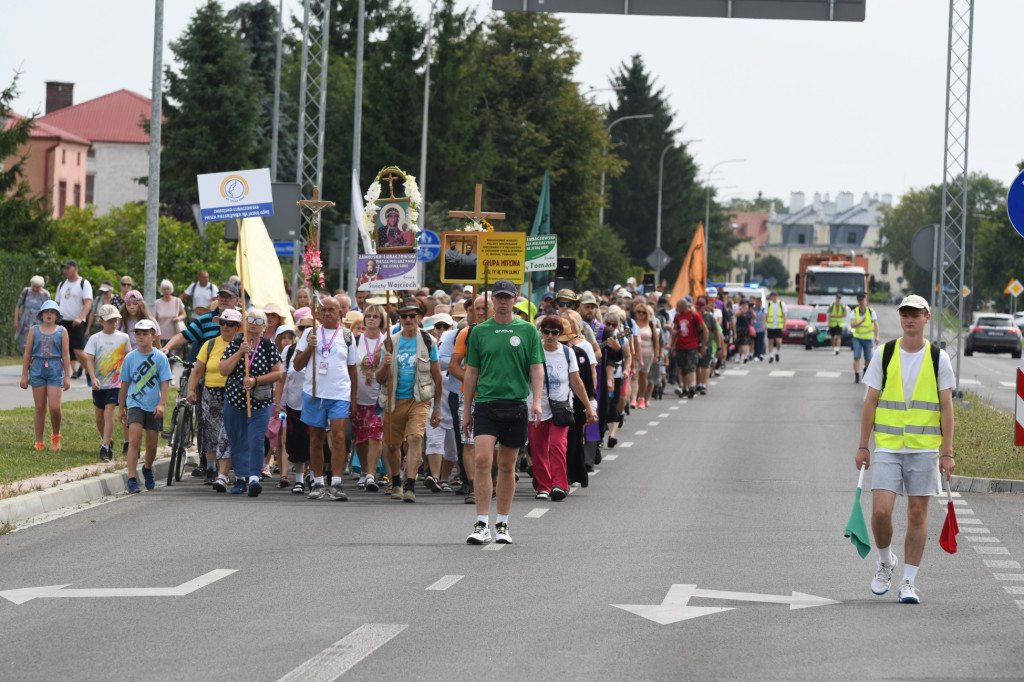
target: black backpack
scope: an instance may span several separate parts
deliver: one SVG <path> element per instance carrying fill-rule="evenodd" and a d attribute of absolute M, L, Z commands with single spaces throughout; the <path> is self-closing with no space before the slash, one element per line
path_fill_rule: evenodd
<path fill-rule="evenodd" d="M 897 339 L 884 343 L 882 354 L 882 384 L 879 391 L 880 395 L 884 391 L 886 380 L 888 367 L 895 350 Z M 935 344 L 930 344 L 930 352 L 934 374 L 937 380 L 940 350 Z"/>

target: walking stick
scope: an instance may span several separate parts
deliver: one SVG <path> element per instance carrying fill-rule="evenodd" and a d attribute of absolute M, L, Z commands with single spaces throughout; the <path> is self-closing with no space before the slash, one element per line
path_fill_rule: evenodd
<path fill-rule="evenodd" d="M 310 332 L 314 345 L 316 341 L 316 329 L 317 317 L 316 313 L 319 296 L 318 292 L 314 288 L 311 298 L 311 306 L 313 323 Z M 316 396 L 316 376 L 317 374 L 315 348 L 312 353 L 313 368 L 312 369 L 312 381 L 311 388 L 312 392 L 311 397 L 315 402 Z M 307 337 L 307 347 L 309 344 L 309 340 Z"/>
<path fill-rule="evenodd" d="M 247 316 L 247 308 L 245 302 L 245 280 L 244 275 L 247 264 L 247 253 L 244 246 L 244 233 L 242 227 L 242 219 L 236 219 L 236 225 L 239 237 L 239 249 L 241 253 L 239 273 L 242 310 L 242 318 L 243 340 L 247 345 L 248 339 L 246 318 Z M 248 389 L 245 392 L 246 397 L 247 417 L 251 418 L 251 395 Z M 249 366 L 243 354 L 242 360 L 244 367 L 244 377 L 246 381 L 249 377 Z"/>
<path fill-rule="evenodd" d="M 387 406 L 385 410 L 384 417 L 385 443 L 389 449 L 391 446 L 391 431 L 390 427 L 391 419 L 391 385 L 389 379 L 387 387 L 388 392 L 387 397 Z M 391 345 L 390 341 L 391 335 L 391 320 L 390 316 L 391 312 L 390 303 L 390 288 L 386 292 L 386 338 L 384 346 L 384 353 Z M 391 361 L 394 362 L 394 357 Z"/>

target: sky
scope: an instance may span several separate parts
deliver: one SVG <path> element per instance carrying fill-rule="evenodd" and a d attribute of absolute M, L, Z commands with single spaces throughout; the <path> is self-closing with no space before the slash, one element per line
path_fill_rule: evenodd
<path fill-rule="evenodd" d="M 721 199 L 754 197 L 760 192 L 788 203 L 792 191 L 835 195 L 841 191 L 895 196 L 942 181 L 945 125 L 946 67 L 949 5 L 941 0 L 867 0 L 866 22 L 842 23 L 561 14 L 582 58 L 575 77 L 583 89 L 608 87 L 609 77 L 618 66 L 640 53 L 683 129 L 677 141 L 687 141 L 703 175 L 721 161 L 711 179 Z M 121 88 L 150 95 L 153 45 L 153 2 L 144 0 L 104 0 L 101 10 L 83 12 L 81 0 L 34 0 L 4 7 L 5 34 L 0 42 L 0 86 L 6 87 L 14 70 L 22 71 L 15 111 L 26 113 L 44 109 L 46 80 L 74 82 L 76 104 Z M 1013 65 L 1019 61 L 1019 28 L 1024 25 L 1024 3 L 1020 0 L 978 0 L 975 5 L 968 167 L 1009 185 L 1024 154 L 1024 89 Z M 180 36 L 201 0 L 165 1 L 164 43 Z M 490 0 L 461 0 L 460 5 L 476 7 L 481 18 L 490 11 Z M 302 0 L 285 0 L 285 15 L 301 14 Z M 425 18 L 430 0 L 410 0 Z M 589 95 L 605 103 L 614 92 L 596 92 Z M 376 168 L 391 163 L 386 159 L 362 161 Z M 46 28 L 46 41 L 31 27 Z M 227 9 L 239 0 L 222 0 Z M 165 64 L 173 57 L 165 48 Z"/>

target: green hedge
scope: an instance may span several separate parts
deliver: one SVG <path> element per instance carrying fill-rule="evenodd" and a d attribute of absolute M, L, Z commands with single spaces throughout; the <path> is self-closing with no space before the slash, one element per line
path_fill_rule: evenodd
<path fill-rule="evenodd" d="M 14 310 L 19 296 L 23 288 L 29 286 L 29 279 L 36 274 L 37 269 L 35 259 L 29 254 L 0 253 L 0 272 L 4 273 L 0 280 L 0 329 L 6 330 L 0 334 L 0 355 L 18 355 L 18 350 L 14 332 Z"/>

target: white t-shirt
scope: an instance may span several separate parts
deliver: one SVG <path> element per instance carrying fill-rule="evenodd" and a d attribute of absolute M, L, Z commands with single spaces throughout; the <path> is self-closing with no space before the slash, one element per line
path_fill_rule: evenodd
<path fill-rule="evenodd" d="M 913 394 L 916 379 L 921 370 L 923 361 L 931 362 L 930 354 L 926 357 L 925 348 L 913 353 L 908 352 L 900 348 L 900 366 L 902 378 L 904 400 L 909 401 Z M 863 383 L 869 387 L 880 391 L 882 383 L 882 355 L 884 344 L 880 344 L 874 351 L 872 359 L 864 374 Z M 945 350 L 940 350 L 937 379 L 938 391 L 956 388 L 956 378 L 952 368 L 950 359 Z M 904 446 L 901 450 L 893 450 L 876 447 L 876 451 L 893 452 L 922 452 Z M 925 371 L 931 371 L 930 367 Z"/>
<path fill-rule="evenodd" d="M 84 307 L 84 300 L 93 300 L 93 292 L 90 282 L 80 277 L 72 283 L 65 279 L 57 288 L 55 299 L 59 307 L 62 320 L 71 321 L 80 317 Z"/>
<path fill-rule="evenodd" d="M 296 369 L 294 365 L 298 351 L 285 348 L 281 354 L 283 360 L 287 360 L 289 352 L 293 353 L 290 361 L 287 367 L 283 394 L 285 405 L 294 410 L 302 410 L 302 398 L 304 378 L 304 372 Z"/>
<path fill-rule="evenodd" d="M 347 368 L 357 363 L 354 347 L 354 338 L 351 346 L 345 343 L 345 330 L 340 326 L 334 330 L 327 330 L 322 326 L 317 326 L 316 331 L 318 335 L 316 352 L 310 357 L 304 371 L 303 394 L 313 396 L 313 373 L 316 372 L 316 398 L 351 401 L 351 385 Z M 297 344 L 296 352 L 303 352 L 309 347 L 308 336 L 313 330 L 312 328 L 305 331 Z M 326 374 L 321 371 L 321 366 L 326 367 Z"/>
<path fill-rule="evenodd" d="M 194 315 L 196 308 L 202 307 L 208 310 L 214 308 L 213 302 L 217 295 L 218 289 L 211 281 L 205 287 L 196 282 L 194 282 L 186 288 L 184 295 L 191 296 L 191 306 Z"/>
<path fill-rule="evenodd" d="M 378 348 L 383 349 L 385 334 L 380 334 L 375 340 L 371 340 L 364 334 L 355 342 L 355 355 L 356 359 L 358 388 L 357 405 L 372 405 L 376 403 L 381 386 L 374 377 L 375 368 L 371 369 L 370 364 Z"/>
<path fill-rule="evenodd" d="M 93 356 L 95 378 L 99 379 L 101 389 L 112 389 L 120 387 L 120 370 L 127 353 L 132 350 L 128 334 L 120 331 L 115 331 L 111 334 L 102 332 L 91 335 L 86 343 L 84 351 L 87 355 Z"/>
<path fill-rule="evenodd" d="M 571 392 L 569 381 L 570 375 L 579 371 L 578 364 L 574 353 L 569 349 L 568 356 L 569 362 L 567 366 L 565 352 L 562 345 L 554 351 L 545 351 L 545 363 L 547 375 L 547 384 L 542 384 L 542 420 L 548 420 L 553 416 L 547 398 L 562 401 L 568 400 Z M 526 403 L 530 405 L 533 401 L 532 390 Z"/>

